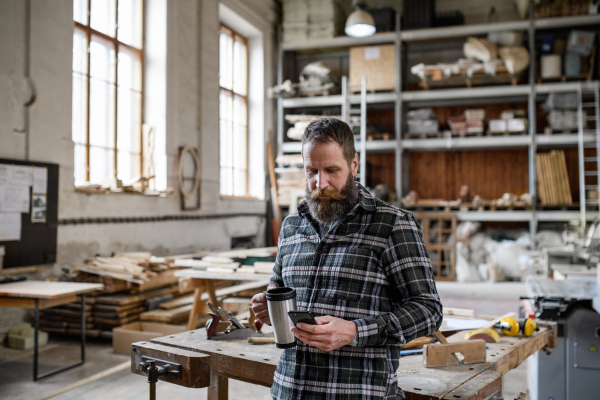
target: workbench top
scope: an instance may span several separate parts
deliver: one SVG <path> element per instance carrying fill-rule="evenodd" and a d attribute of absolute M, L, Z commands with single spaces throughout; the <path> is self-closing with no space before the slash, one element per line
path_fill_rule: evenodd
<path fill-rule="evenodd" d="M 102 284 L 71 282 L 60 282 L 32 281 L 24 281 L 0 284 L 0 297 L 14 297 L 38 299 L 53 299 L 101 290 L 103 286 Z"/>
<path fill-rule="evenodd" d="M 273 273 L 265 274 L 256 273 L 254 274 L 244 274 L 235 272 L 233 273 L 223 273 L 209 272 L 202 270 L 198 270 L 191 268 L 178 270 L 174 274 L 174 276 L 182 279 L 199 279 L 222 280 L 245 281 L 252 281 L 269 280 Z"/>
<path fill-rule="evenodd" d="M 477 393 L 481 394 L 483 388 L 497 386 L 501 376 L 517 366 L 532 354 L 549 345 L 549 337 L 547 328 L 542 328 L 529 338 L 521 336 L 512 337 L 502 336 L 501 343 L 488 343 L 487 359 L 485 363 L 434 368 L 424 368 L 422 355 L 402 356 L 397 374 L 399 386 L 406 392 L 408 399 L 456 399 L 458 395 L 462 399 L 474 399 Z M 283 350 L 277 349 L 274 344 L 264 345 L 255 345 L 242 341 L 212 341 L 207 339 L 205 328 L 154 339 L 153 343 L 169 346 L 210 355 L 211 370 L 231 378 L 266 386 L 271 385 L 276 367 Z M 464 332 L 460 332 L 448 338 L 449 343 L 464 341 Z"/>

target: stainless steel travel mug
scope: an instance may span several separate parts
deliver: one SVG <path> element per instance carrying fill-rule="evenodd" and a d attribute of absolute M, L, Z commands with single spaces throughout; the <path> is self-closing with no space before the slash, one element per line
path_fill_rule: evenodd
<path fill-rule="evenodd" d="M 296 291 L 292 288 L 282 287 L 284 288 L 274 288 L 266 291 L 267 304 L 271 323 L 274 333 L 277 348 L 290 348 L 296 346 L 295 336 L 290 332 L 290 328 L 294 326 L 287 312 L 296 310 Z"/>

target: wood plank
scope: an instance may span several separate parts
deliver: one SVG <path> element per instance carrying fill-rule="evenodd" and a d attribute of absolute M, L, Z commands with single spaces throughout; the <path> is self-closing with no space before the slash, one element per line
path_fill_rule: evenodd
<path fill-rule="evenodd" d="M 18 282 L 8 283 L 0 285 L 0 296 L 11 297 L 40 298 L 38 299 L 51 299 L 96 291 L 101 290 L 103 286 L 100 284 L 69 282 L 58 282 L 36 281 L 29 280 Z"/>
<path fill-rule="evenodd" d="M 168 310 L 158 309 L 146 312 L 140 314 L 140 318 L 142 321 L 146 321 L 168 323 L 177 323 L 182 321 L 188 318 L 189 314 L 192 309 L 192 305 L 184 305 L 186 306 L 179 307 L 172 309 Z"/>
<path fill-rule="evenodd" d="M 208 400 L 228 400 L 228 377 L 211 370 L 210 375 L 210 384 L 208 388 L 207 397 Z"/>
<path fill-rule="evenodd" d="M 129 305 L 135 303 L 143 302 L 148 299 L 151 298 L 167 294 L 174 294 L 179 292 L 180 290 L 178 286 L 172 286 L 155 290 L 141 294 L 117 294 L 113 295 L 103 296 L 96 297 L 96 304 L 118 305 L 120 306 Z"/>
<path fill-rule="evenodd" d="M 443 399 L 446 400 L 454 400 L 458 399 L 463 400 L 484 400 L 493 394 L 497 394 L 499 398 L 502 392 L 502 376 L 500 373 L 493 371 L 484 371 L 447 394 Z"/>

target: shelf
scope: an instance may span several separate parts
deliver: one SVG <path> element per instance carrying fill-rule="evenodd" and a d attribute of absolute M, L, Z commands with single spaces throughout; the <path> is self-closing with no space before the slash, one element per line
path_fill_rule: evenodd
<path fill-rule="evenodd" d="M 531 141 L 529 135 L 518 135 L 506 136 L 503 135 L 499 136 L 482 136 L 462 137 L 444 138 L 422 139 L 402 139 L 402 148 L 406 150 L 425 151 L 451 150 L 493 148 L 505 148 L 528 147 Z"/>
<path fill-rule="evenodd" d="M 397 147 L 397 140 L 372 140 L 366 142 L 366 148 L 368 152 L 394 152 Z M 301 153 L 301 142 L 285 142 L 281 144 L 281 149 L 283 153 Z M 357 151 L 360 151 L 360 142 L 356 142 L 355 145 Z"/>
<path fill-rule="evenodd" d="M 468 25 L 460 25 L 454 26 L 400 31 L 401 40 L 406 42 L 461 37 L 486 34 L 490 32 L 510 30 L 526 31 L 530 25 L 528 20 L 513 21 Z M 346 47 L 387 44 L 396 42 L 396 32 L 384 32 L 365 38 L 354 38 L 346 36 L 341 36 L 329 39 L 282 44 L 282 50 L 287 51 L 316 50 L 320 49 Z M 600 14 L 598 15 L 587 15 L 563 17 L 547 18 L 534 20 L 534 27 L 538 30 L 552 29 L 557 28 L 600 24 Z"/>
<path fill-rule="evenodd" d="M 332 95 L 330 96 L 300 97 L 282 99 L 283 108 L 296 108 L 307 107 L 330 106 L 341 106 L 343 99 L 341 95 Z M 368 104 L 387 103 L 394 103 L 397 97 L 394 92 L 385 92 L 383 93 L 367 93 L 367 97 L 366 99 Z M 351 104 L 360 104 L 360 94 L 357 94 L 349 96 L 349 100 Z"/>
<path fill-rule="evenodd" d="M 498 98 L 519 97 L 527 97 L 530 93 L 530 86 L 525 84 L 515 85 L 483 86 L 479 87 L 408 91 L 401 92 L 401 99 L 405 102 L 434 102 L 465 99 L 487 99 L 491 101 Z M 281 100 L 284 109 L 308 107 L 339 106 L 343 100 L 341 95 L 286 98 Z M 598 81 L 586 82 L 563 82 L 539 84 L 535 85 L 536 94 L 542 94 L 568 92 L 576 92 L 580 84 L 584 91 L 595 90 L 598 86 Z M 395 103 L 397 97 L 394 92 L 385 92 L 381 93 L 367 93 L 367 104 Z M 360 104 L 360 94 L 355 94 L 348 97 L 351 104 Z"/>
<path fill-rule="evenodd" d="M 527 222 L 531 221 L 533 215 L 532 211 L 470 211 L 462 212 L 460 211 L 456 213 L 458 221 L 496 222 Z M 579 220 L 581 215 L 579 211 L 537 211 L 537 217 L 539 222 L 566 222 L 572 220 Z M 586 219 L 591 222 L 598 216 L 598 212 L 586 212 Z"/>
<path fill-rule="evenodd" d="M 538 147 L 549 147 L 554 146 L 569 145 L 574 146 L 578 144 L 578 136 L 577 132 L 572 134 L 554 134 L 550 135 L 544 134 L 537 134 L 537 141 Z M 595 141 L 595 135 L 591 134 L 584 134 L 584 143 L 593 142 Z"/>

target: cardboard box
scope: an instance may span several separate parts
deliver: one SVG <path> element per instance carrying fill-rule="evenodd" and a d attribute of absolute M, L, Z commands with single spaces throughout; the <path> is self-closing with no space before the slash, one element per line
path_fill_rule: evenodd
<path fill-rule="evenodd" d="M 187 331 L 186 326 L 162 324 L 161 323 L 143 322 L 136 322 L 118 327 L 113 329 L 113 353 L 120 354 L 130 355 L 132 343 L 140 341 L 149 341 L 154 338 L 180 333 Z"/>
<path fill-rule="evenodd" d="M 366 74 L 366 89 L 369 91 L 393 91 L 395 88 L 396 77 L 395 68 L 395 45 L 383 45 L 379 46 L 362 46 L 350 48 L 349 75 L 349 84 L 352 86 L 358 85 L 350 89 L 351 92 L 360 92 L 360 88 L 362 76 Z"/>

